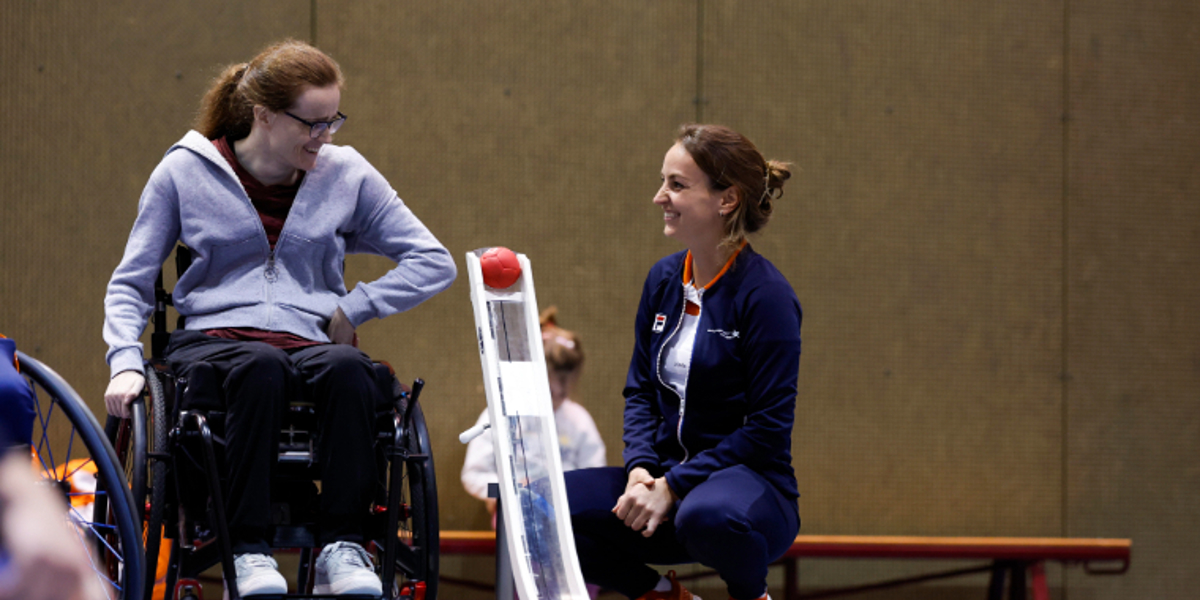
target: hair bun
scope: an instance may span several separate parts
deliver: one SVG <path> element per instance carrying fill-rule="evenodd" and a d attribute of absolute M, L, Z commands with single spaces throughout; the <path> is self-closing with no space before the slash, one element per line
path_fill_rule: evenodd
<path fill-rule="evenodd" d="M 766 163 L 766 180 L 763 201 L 766 202 L 770 199 L 777 199 L 781 197 L 783 193 L 783 185 L 791 176 L 790 164 L 773 160 L 768 160 Z"/>

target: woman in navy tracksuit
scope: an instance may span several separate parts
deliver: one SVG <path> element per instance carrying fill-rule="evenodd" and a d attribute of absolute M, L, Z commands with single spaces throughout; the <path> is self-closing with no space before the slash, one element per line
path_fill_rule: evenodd
<path fill-rule="evenodd" d="M 726 582 L 730 597 L 740 600 L 766 598 L 767 566 L 789 548 L 799 528 L 798 491 L 790 454 L 800 350 L 801 309 L 793 289 L 776 268 L 746 243 L 746 236 L 765 225 L 790 173 L 786 164 L 765 160 L 749 140 L 726 127 L 686 124 L 663 160 L 663 184 L 653 201 L 663 209 L 665 235 L 681 240 L 688 250 L 663 258 L 651 269 L 643 290 L 636 322 L 636 342 L 625 389 L 624 466 L 575 471 L 565 474 L 576 542 L 585 579 L 633 598 L 687 600 L 694 597 L 675 580 L 673 572 L 665 579 L 646 564 L 701 563 L 716 570 Z"/>

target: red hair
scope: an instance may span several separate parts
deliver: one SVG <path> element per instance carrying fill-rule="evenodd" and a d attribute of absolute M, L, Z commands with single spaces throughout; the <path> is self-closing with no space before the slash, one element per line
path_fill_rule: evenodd
<path fill-rule="evenodd" d="M 214 81 L 202 100 L 196 129 L 211 140 L 226 136 L 236 141 L 249 135 L 253 120 L 253 106 L 259 105 L 276 112 L 285 110 L 292 106 L 307 86 L 322 88 L 332 85 L 343 86 L 344 80 L 339 66 L 331 57 L 307 43 L 295 40 L 285 40 L 267 48 L 249 62 L 227 66 Z"/>

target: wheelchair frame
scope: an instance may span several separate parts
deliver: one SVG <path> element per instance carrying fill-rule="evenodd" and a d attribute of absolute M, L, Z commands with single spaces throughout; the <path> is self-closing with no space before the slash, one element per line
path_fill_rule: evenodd
<path fill-rule="evenodd" d="M 170 555 L 165 584 L 168 593 L 178 600 L 200 599 L 201 593 L 197 575 L 220 561 L 224 573 L 235 573 L 225 511 L 216 439 L 205 412 L 182 408 L 176 379 L 162 360 L 169 337 L 167 329 L 167 306 L 173 305 L 159 272 L 156 283 L 150 358 L 145 365 L 149 402 L 137 408 L 133 419 L 110 419 L 106 429 L 133 485 L 135 505 L 147 507 L 142 516 L 146 529 L 144 591 L 150 599 L 157 575 L 160 534 L 169 542 Z M 430 440 L 418 399 L 424 382 L 417 378 L 411 390 L 405 389 L 388 366 L 392 390 L 390 410 L 381 415 L 389 422 L 377 432 L 376 454 L 384 459 L 376 490 L 377 500 L 368 521 L 369 538 L 364 546 L 375 549 L 377 574 L 382 578 L 384 599 L 436 600 L 439 548 L 436 483 Z M 297 582 L 302 592 L 278 597 L 315 598 L 310 592 L 314 573 L 313 532 L 302 525 L 276 528 L 272 548 L 302 548 Z M 188 510 L 195 500 L 183 501 L 185 462 L 202 465 L 207 521 Z M 179 246 L 176 253 L 177 272 L 182 273 L 191 261 L 187 247 Z M 312 462 L 312 457 L 283 452 L 281 443 L 280 463 Z M 240 598 L 234 577 L 225 584 L 231 600 Z"/>

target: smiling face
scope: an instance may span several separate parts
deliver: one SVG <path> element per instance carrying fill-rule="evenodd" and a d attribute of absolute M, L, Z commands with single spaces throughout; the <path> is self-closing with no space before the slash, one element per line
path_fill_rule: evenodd
<path fill-rule="evenodd" d="M 664 235 L 677 239 L 690 249 L 715 248 L 719 243 L 724 233 L 724 218 L 720 213 L 728 204 L 729 190 L 720 191 L 713 189 L 709 178 L 699 167 L 685 148 L 677 143 L 665 154 L 661 175 L 663 183 L 653 199 L 654 203 L 663 209 Z"/>
<path fill-rule="evenodd" d="M 317 138 L 310 137 L 311 127 L 281 111 L 270 114 L 270 124 L 268 136 L 271 156 L 278 166 L 303 171 L 309 171 L 315 168 L 318 154 L 321 146 L 332 141 L 332 134 L 327 130 Z M 310 122 L 331 121 L 337 117 L 340 101 L 340 88 L 336 85 L 318 88 L 308 86 L 297 98 L 295 103 L 285 111 Z"/>

